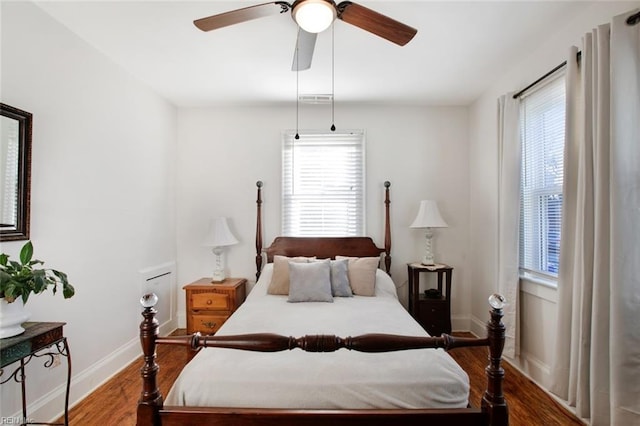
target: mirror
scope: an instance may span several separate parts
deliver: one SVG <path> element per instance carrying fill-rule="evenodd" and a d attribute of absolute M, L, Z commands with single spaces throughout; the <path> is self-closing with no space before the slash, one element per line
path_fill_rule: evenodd
<path fill-rule="evenodd" d="M 0 103 L 0 237 L 0 241 L 23 240 L 29 239 L 30 206 L 30 178 L 32 135 L 32 114 L 7 105 Z"/>

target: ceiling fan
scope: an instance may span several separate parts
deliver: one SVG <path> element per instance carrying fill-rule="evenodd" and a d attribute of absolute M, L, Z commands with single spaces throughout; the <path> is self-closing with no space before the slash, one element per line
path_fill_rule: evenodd
<path fill-rule="evenodd" d="M 209 31 L 278 13 L 284 13 L 291 11 L 292 17 L 299 27 L 298 36 L 292 69 L 294 71 L 304 70 L 310 68 L 317 35 L 329 27 L 336 18 L 404 47 L 416 34 L 418 30 L 379 13 L 373 10 L 349 1 L 343 1 L 337 4 L 332 0 L 296 0 L 291 4 L 284 1 L 277 1 L 255 5 L 195 20 L 194 25 L 202 31 Z"/>

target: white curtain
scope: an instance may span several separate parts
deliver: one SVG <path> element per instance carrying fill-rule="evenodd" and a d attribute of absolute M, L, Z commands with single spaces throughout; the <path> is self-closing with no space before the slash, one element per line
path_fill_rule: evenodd
<path fill-rule="evenodd" d="M 498 133 L 499 167 L 498 216 L 498 292 L 506 298 L 507 303 L 504 309 L 503 323 L 506 327 L 506 339 L 503 354 L 508 357 L 515 358 L 519 353 L 519 320 L 518 316 L 519 272 L 519 228 L 520 204 L 521 150 L 519 123 L 519 101 L 513 98 L 513 94 L 509 93 L 498 98 Z"/>
<path fill-rule="evenodd" d="M 610 24 L 602 25 L 584 36 L 580 64 L 576 60 L 577 48 L 572 48 L 567 63 L 567 128 L 564 167 L 565 172 L 560 263 L 558 279 L 558 322 L 551 390 L 575 406 L 577 415 L 590 419 L 593 426 L 606 425 L 627 426 L 640 424 L 640 25 L 628 25 L 626 21 L 635 11 L 614 18 Z"/>

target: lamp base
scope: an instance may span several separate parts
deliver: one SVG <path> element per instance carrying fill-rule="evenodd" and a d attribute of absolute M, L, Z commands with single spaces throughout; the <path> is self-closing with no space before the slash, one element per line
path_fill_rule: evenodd
<path fill-rule="evenodd" d="M 212 277 L 212 282 L 216 283 L 220 283 L 224 281 L 226 277 L 225 276 L 225 272 L 222 261 L 221 256 L 223 251 L 221 247 L 214 247 L 213 252 L 215 255 L 215 266 Z"/>
<path fill-rule="evenodd" d="M 434 256 L 433 251 L 433 244 L 432 242 L 433 232 L 431 228 L 426 228 L 425 233 L 425 250 L 424 255 L 422 259 L 421 264 L 430 266 L 435 264 Z"/>
<path fill-rule="evenodd" d="M 215 269 L 212 276 L 212 282 L 215 283 L 219 283 L 224 282 L 226 278 L 223 270 Z"/>

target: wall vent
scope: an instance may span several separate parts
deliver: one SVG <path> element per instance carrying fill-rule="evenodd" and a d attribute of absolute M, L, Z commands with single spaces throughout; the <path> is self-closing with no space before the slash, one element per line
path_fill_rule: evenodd
<path fill-rule="evenodd" d="M 176 303 L 174 299 L 175 287 L 175 262 L 169 262 L 151 267 L 139 271 L 140 281 L 140 296 L 152 292 L 158 296 L 158 302 L 156 306 L 158 313 L 156 317 L 162 327 L 169 324 L 173 319 Z"/>

